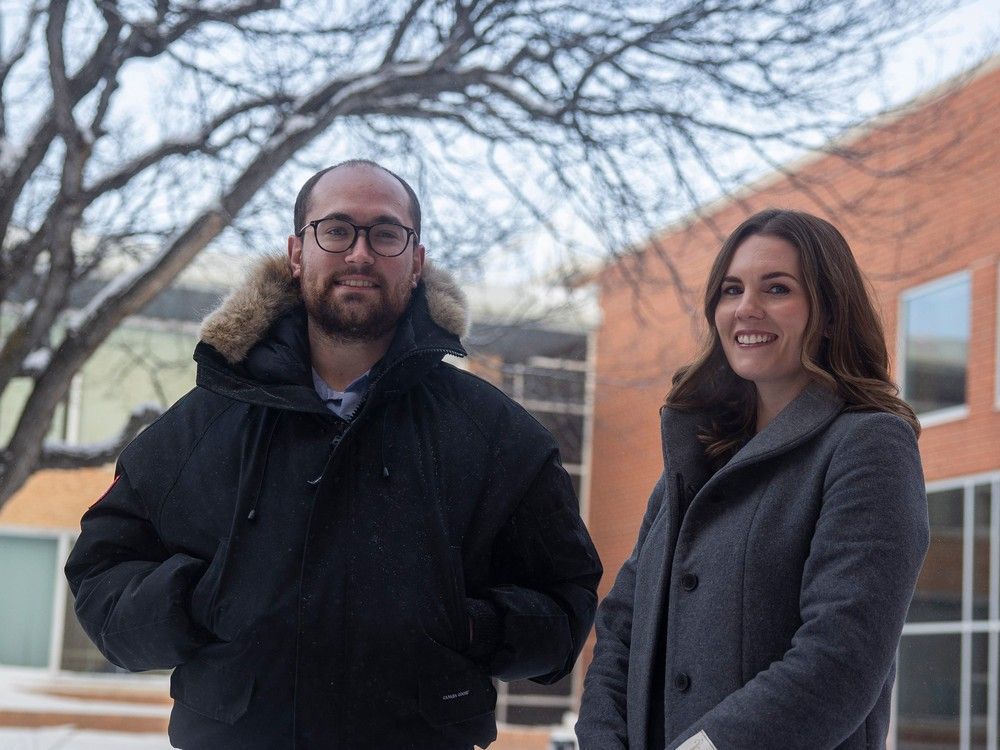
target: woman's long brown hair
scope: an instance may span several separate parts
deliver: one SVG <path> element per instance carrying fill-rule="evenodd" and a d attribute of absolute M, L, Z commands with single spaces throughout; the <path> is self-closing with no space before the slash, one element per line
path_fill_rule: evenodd
<path fill-rule="evenodd" d="M 911 407 L 898 397 L 898 389 L 888 374 L 889 361 L 883 329 L 862 274 L 845 239 L 831 223 L 807 213 L 770 208 L 748 218 L 726 239 L 713 264 L 706 287 L 703 310 L 708 324 L 708 335 L 697 358 L 676 372 L 664 406 L 683 411 L 704 411 L 710 420 L 701 438 L 706 445 L 706 454 L 715 462 L 725 462 L 754 431 L 756 423 L 756 393 L 754 385 L 736 375 L 727 362 L 715 323 L 715 310 L 721 295 L 722 281 L 739 246 L 750 236 L 765 235 L 785 240 L 798 250 L 810 312 L 804 336 L 800 361 L 815 381 L 825 385 L 844 399 L 849 410 L 891 412 L 905 419 L 919 436 L 920 425 Z"/>

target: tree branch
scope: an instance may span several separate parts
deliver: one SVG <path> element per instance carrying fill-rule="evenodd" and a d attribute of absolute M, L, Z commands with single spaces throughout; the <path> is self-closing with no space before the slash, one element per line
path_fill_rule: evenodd
<path fill-rule="evenodd" d="M 133 410 L 126 425 L 115 438 L 99 444 L 80 446 L 56 442 L 46 442 L 39 456 L 37 469 L 70 469 L 102 466 L 114 462 L 127 444 L 138 434 L 162 414 L 163 408 L 148 404 L 141 405 Z"/>

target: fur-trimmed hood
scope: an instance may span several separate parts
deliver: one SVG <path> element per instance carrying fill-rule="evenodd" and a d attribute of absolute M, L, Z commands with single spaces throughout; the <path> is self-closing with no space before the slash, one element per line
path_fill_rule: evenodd
<path fill-rule="evenodd" d="M 298 280 L 292 276 L 287 257 L 283 254 L 274 254 L 262 258 L 251 267 L 244 282 L 230 293 L 215 311 L 208 315 L 203 322 L 200 335 L 202 341 L 215 349 L 231 364 L 237 364 L 245 359 L 251 348 L 262 339 L 272 324 L 301 302 Z M 468 306 L 466 297 L 450 274 L 430 263 L 424 264 L 421 282 L 425 289 L 428 310 L 435 323 L 448 332 L 462 338 L 468 330 Z"/>

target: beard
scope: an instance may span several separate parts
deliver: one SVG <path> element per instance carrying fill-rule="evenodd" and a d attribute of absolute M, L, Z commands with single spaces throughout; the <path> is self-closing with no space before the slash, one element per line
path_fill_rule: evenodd
<path fill-rule="evenodd" d="M 309 278 L 303 265 L 301 289 L 302 297 L 310 321 L 330 338 L 348 342 L 368 342 L 380 339 L 393 331 L 409 304 L 413 288 L 406 277 L 395 285 L 374 273 L 365 273 L 379 287 L 377 296 L 368 291 L 352 292 L 343 288 L 337 289 L 337 281 L 343 273 L 325 279 Z M 363 272 L 351 269 L 350 274 L 356 276 Z"/>

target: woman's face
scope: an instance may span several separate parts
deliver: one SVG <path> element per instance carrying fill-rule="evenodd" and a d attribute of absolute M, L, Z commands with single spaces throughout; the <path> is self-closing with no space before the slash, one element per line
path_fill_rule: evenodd
<path fill-rule="evenodd" d="M 714 317 L 724 353 L 731 368 L 738 376 L 755 384 L 760 398 L 776 411 L 793 399 L 809 381 L 809 375 L 800 362 L 804 336 L 809 317 L 809 302 L 802 274 L 798 249 L 785 240 L 767 235 L 753 235 L 744 240 L 736 249 L 721 285 L 721 292 Z"/>

